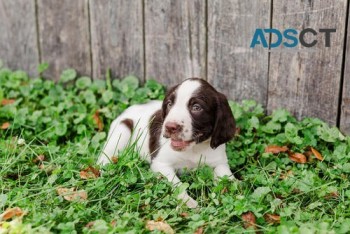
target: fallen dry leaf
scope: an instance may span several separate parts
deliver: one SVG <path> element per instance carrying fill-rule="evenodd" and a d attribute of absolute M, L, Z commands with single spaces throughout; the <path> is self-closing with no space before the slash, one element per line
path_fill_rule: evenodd
<path fill-rule="evenodd" d="M 175 233 L 173 229 L 171 228 L 169 224 L 168 224 L 164 221 L 160 221 L 149 220 L 146 224 L 146 229 L 152 231 L 156 230 L 161 231 L 167 234 L 173 234 Z"/>
<path fill-rule="evenodd" d="M 339 196 L 338 192 L 332 192 L 328 194 L 325 196 L 325 199 L 330 200 L 331 199 L 335 199 L 339 198 Z"/>
<path fill-rule="evenodd" d="M 221 194 L 224 194 L 228 192 L 228 191 L 227 187 L 225 187 L 221 190 Z"/>
<path fill-rule="evenodd" d="M 118 161 L 118 157 L 116 156 L 112 156 L 111 159 L 112 163 L 116 164 Z"/>
<path fill-rule="evenodd" d="M 40 163 L 44 161 L 45 160 L 45 156 L 43 155 L 39 155 L 34 159 L 33 160 L 34 163 L 38 163 L 39 162 Z"/>
<path fill-rule="evenodd" d="M 99 113 L 98 109 L 94 114 L 93 117 L 93 119 L 95 123 L 96 124 L 99 131 L 102 131 L 104 126 L 99 114 Z"/>
<path fill-rule="evenodd" d="M 289 152 L 289 158 L 293 161 L 299 163 L 307 163 L 307 159 L 306 156 L 300 153 L 297 153 Z"/>
<path fill-rule="evenodd" d="M 323 157 L 322 156 L 317 150 L 312 147 L 311 146 L 311 150 L 313 154 L 318 160 L 323 161 Z"/>
<path fill-rule="evenodd" d="M 270 153 L 277 154 L 283 152 L 287 152 L 289 150 L 287 146 L 283 146 L 269 145 L 271 146 L 267 146 L 265 149 L 265 153 Z"/>
<path fill-rule="evenodd" d="M 252 228 L 256 229 L 256 220 L 255 216 L 252 212 L 248 211 L 250 212 L 243 213 L 241 217 L 243 221 L 243 225 L 245 229 L 247 229 L 251 227 L 254 227 Z"/>
<path fill-rule="evenodd" d="M 89 222 L 84 226 L 90 229 L 92 228 L 95 223 L 95 221 L 91 221 Z"/>
<path fill-rule="evenodd" d="M 267 222 L 271 224 L 276 224 L 280 223 L 280 216 L 276 214 L 265 214 L 264 217 L 266 221 Z"/>
<path fill-rule="evenodd" d="M 94 179 L 99 177 L 100 175 L 100 171 L 97 169 L 91 166 L 89 166 L 89 167 L 82 171 L 80 171 L 80 177 L 83 179 Z"/>
<path fill-rule="evenodd" d="M 203 234 L 204 232 L 204 231 L 203 227 L 199 227 L 194 233 L 195 234 Z"/>
<path fill-rule="evenodd" d="M 15 208 L 10 208 L 8 209 L 0 215 L 0 220 L 4 220 L 5 221 L 12 218 L 12 217 L 17 216 L 15 217 L 20 217 L 26 214 L 26 213 L 21 210 L 21 208 L 17 207 L 13 207 Z"/>
<path fill-rule="evenodd" d="M 57 190 L 58 195 L 63 196 L 65 200 L 69 201 L 80 200 L 87 200 L 87 192 L 85 190 L 81 190 L 75 191 L 75 188 L 65 188 L 59 187 L 61 188 L 57 188 L 56 192 Z"/>
<path fill-rule="evenodd" d="M 117 221 L 116 220 L 112 220 L 110 223 L 111 226 L 114 227 L 117 225 Z"/>
<path fill-rule="evenodd" d="M 3 99 L 1 102 L 1 103 L 4 107 L 6 105 L 13 104 L 15 101 L 15 99 Z"/>
<path fill-rule="evenodd" d="M 190 215 L 186 212 L 184 212 L 179 215 L 182 217 L 188 217 Z"/>
<path fill-rule="evenodd" d="M 1 129 L 4 130 L 8 129 L 10 127 L 10 123 L 8 122 L 6 122 L 1 125 Z"/>

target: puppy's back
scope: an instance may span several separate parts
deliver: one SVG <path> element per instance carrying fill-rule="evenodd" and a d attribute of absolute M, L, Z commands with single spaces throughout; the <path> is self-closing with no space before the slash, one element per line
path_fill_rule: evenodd
<path fill-rule="evenodd" d="M 98 164 L 104 165 L 108 163 L 113 156 L 117 156 L 118 152 L 124 149 L 127 145 L 131 143 L 136 142 L 137 149 L 140 153 L 143 158 L 144 156 L 146 160 L 150 161 L 149 153 L 149 124 L 152 117 L 157 111 L 161 109 L 162 101 L 151 101 L 145 104 L 134 105 L 128 108 L 119 116 L 112 122 L 108 135 L 106 143 L 103 148 L 102 152 L 98 160 Z"/>

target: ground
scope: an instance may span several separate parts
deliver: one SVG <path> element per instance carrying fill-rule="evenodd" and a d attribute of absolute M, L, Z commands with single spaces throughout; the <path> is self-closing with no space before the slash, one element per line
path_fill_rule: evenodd
<path fill-rule="evenodd" d="M 308 118 L 298 121 L 285 110 L 276 110 L 270 115 L 265 115 L 262 106 L 253 101 L 229 102 L 237 123 L 237 136 L 226 146 L 231 168 L 238 180 L 233 182 L 224 179 L 214 183 L 212 170 L 206 167 L 184 173 L 181 177 L 185 184 L 174 190 L 164 178 L 151 172 L 147 163 L 140 160 L 132 145 L 121 154 L 114 158 L 114 163 L 104 168 L 104 173 L 100 176 L 96 160 L 105 139 L 110 122 L 130 105 L 164 97 L 164 87 L 151 79 L 141 86 L 136 77 L 129 76 L 120 81 L 111 79 L 108 73 L 105 80 L 92 80 L 87 77 L 78 77 L 73 69 L 64 70 L 58 83 L 40 78 L 29 78 L 25 72 L 0 68 L 0 75 L 0 214 L 0 233 L 122 233 L 128 231 L 132 233 L 146 233 L 154 229 L 168 233 L 238 233 L 260 231 L 268 233 L 346 233 L 350 231 L 350 216 L 349 209 L 350 137 L 342 135 L 337 128 L 330 127 L 318 119 Z M 175 198 L 185 188 L 200 204 L 200 209 L 189 209 Z M 46 68 L 46 64 L 39 66 L 39 73 Z"/>

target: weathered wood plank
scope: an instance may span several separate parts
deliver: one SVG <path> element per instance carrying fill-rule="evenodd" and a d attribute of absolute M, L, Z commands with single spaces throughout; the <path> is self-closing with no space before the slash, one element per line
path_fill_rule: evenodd
<path fill-rule="evenodd" d="M 260 48 L 251 49 L 250 44 L 256 28 L 270 28 L 270 0 L 263 0 L 259 1 L 255 0 L 242 1 L 236 0 L 214 0 L 208 2 L 208 80 L 216 87 L 224 93 L 230 98 L 239 101 L 246 99 L 253 99 L 266 106 L 268 67 L 268 51 Z"/>
<path fill-rule="evenodd" d="M 146 70 L 146 78 L 153 77 L 165 84 L 172 85 L 190 77 L 206 77 L 206 53 L 205 46 L 206 42 L 205 21 L 205 1 L 198 0 L 188 1 L 176 1 L 166 0 L 162 1 L 152 0 L 145 0 L 145 22 Z"/>
<path fill-rule="evenodd" d="M 325 35 L 320 33 L 315 37 L 319 40 L 315 47 L 308 50 L 298 44 L 298 49 L 302 49 L 306 51 L 294 52 L 288 52 L 284 51 L 276 52 L 271 52 L 270 59 L 269 85 L 268 100 L 268 110 L 273 110 L 277 108 L 285 108 L 289 110 L 298 118 L 309 116 L 321 118 L 332 125 L 336 125 L 342 60 L 344 31 L 345 29 L 346 7 L 346 0 L 298 1 L 293 1 L 282 0 L 273 2 L 273 28 L 283 29 L 292 28 L 296 28 L 299 32 L 305 28 L 314 28 L 317 32 L 321 28 L 336 28 L 336 33 L 332 33 L 331 38 L 331 47 L 325 47 Z M 311 42 L 314 37 L 310 34 L 306 37 L 308 42 Z"/>
<path fill-rule="evenodd" d="M 35 14 L 35 1 L 19 0 L 0 0 L 0 58 L 6 67 L 13 69 L 21 69 L 27 71 L 32 76 L 37 75 L 37 68 L 39 61 L 39 55 L 37 43 L 36 23 Z"/>
<path fill-rule="evenodd" d="M 93 65 L 93 78 L 101 78 L 106 74 L 107 69 L 111 68 L 113 77 L 123 77 L 130 74 L 135 75 L 144 80 L 144 59 L 143 30 L 143 17 L 142 0 L 128 1 L 130 0 L 99 0 L 101 1 L 90 0 L 91 30 Z"/>
<path fill-rule="evenodd" d="M 349 16 L 348 21 L 347 36 L 345 56 L 344 73 L 342 92 L 341 108 L 340 117 L 340 126 L 341 131 L 349 135 L 350 135 L 350 18 Z M 349 10 L 350 8 L 350 4 L 349 6 Z"/>
<path fill-rule="evenodd" d="M 58 80 L 61 72 L 65 69 L 70 68 L 74 68 L 82 75 L 86 75 L 91 76 L 91 64 L 90 41 L 88 14 L 88 0 L 77 0 L 73 1 L 69 0 L 38 0 L 39 35 L 42 61 L 50 64 L 49 69 L 43 74 L 50 79 Z"/>

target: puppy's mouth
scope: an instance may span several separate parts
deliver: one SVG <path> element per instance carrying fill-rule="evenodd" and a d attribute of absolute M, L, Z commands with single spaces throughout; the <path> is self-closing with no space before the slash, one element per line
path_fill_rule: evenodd
<path fill-rule="evenodd" d="M 170 139 L 171 141 L 171 146 L 174 150 L 178 151 L 182 151 L 183 150 L 187 147 L 193 142 L 195 141 L 193 140 L 185 141 L 177 139 Z"/>
<path fill-rule="evenodd" d="M 163 136 L 164 137 L 168 139 L 170 139 L 170 144 L 173 150 L 174 149 L 176 151 L 182 151 L 186 148 L 193 142 L 195 142 L 195 140 L 193 139 L 185 141 L 185 140 L 179 138 L 178 136 L 165 133 Z"/>

